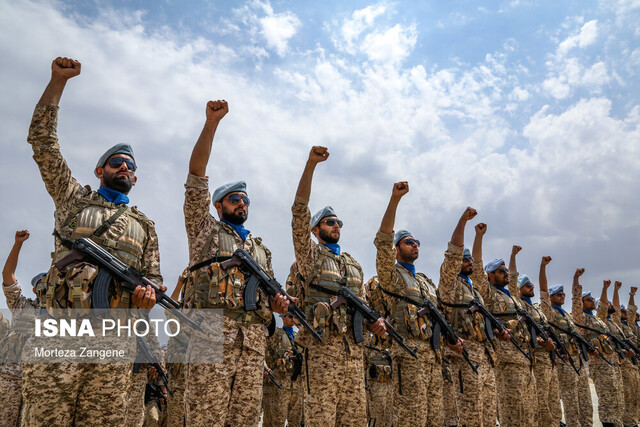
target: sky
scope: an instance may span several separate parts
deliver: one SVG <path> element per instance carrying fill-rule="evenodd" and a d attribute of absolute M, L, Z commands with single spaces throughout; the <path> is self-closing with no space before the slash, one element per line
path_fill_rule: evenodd
<path fill-rule="evenodd" d="M 50 265 L 54 205 L 45 190 L 26 138 L 32 111 L 50 77 L 50 63 L 57 55 L 75 58 L 82 62 L 82 74 L 67 83 L 61 102 L 58 131 L 62 152 L 79 183 L 99 187 L 92 170 L 98 157 L 110 146 L 123 141 L 134 145 L 138 182 L 130 194 L 131 202 L 155 221 L 160 243 L 162 273 L 170 291 L 189 260 L 182 208 L 190 153 L 204 123 L 207 100 L 227 99 L 230 110 L 218 128 L 208 169 L 211 191 L 225 182 L 245 179 L 252 204 L 246 226 L 271 249 L 276 277 L 283 284 L 293 258 L 290 206 L 311 145 L 328 146 L 331 157 L 316 168 L 310 203 L 312 212 L 331 204 L 344 222 L 340 246 L 362 264 L 366 280 L 375 274 L 375 236 L 395 182 L 407 179 L 411 190 L 399 204 L 395 229 L 409 229 L 422 244 L 416 266 L 437 282 L 443 255 L 456 223 L 467 205 L 476 208 L 479 215 L 466 227 L 465 244 L 472 245 L 475 223 L 487 222 L 483 259 L 508 258 L 513 244 L 522 246 L 517 268 L 537 285 L 540 257 L 550 255 L 553 259 L 547 270 L 550 283 L 570 286 L 575 268 L 584 267 L 583 287 L 599 295 L 603 279 L 622 280 L 622 301 L 626 303 L 629 287 L 640 282 L 640 267 L 635 257 L 640 237 L 640 155 L 640 0 L 495 1 L 397 2 L 333 1 L 60 1 L 0 0 L 0 92 L 5 100 L 0 105 L 1 164 L 0 259 L 12 248 L 15 230 L 27 229 L 32 233 L 22 250 L 17 276 L 23 284 Z"/>

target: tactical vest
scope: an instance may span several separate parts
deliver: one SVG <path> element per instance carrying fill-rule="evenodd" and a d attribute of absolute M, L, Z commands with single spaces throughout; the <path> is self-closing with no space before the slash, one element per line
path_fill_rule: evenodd
<path fill-rule="evenodd" d="M 584 332 L 583 336 L 604 354 L 611 354 L 615 351 L 609 342 L 606 333 L 608 329 L 607 325 L 602 320 L 595 316 L 584 313 L 585 326 L 600 331 L 599 333 L 586 329 L 582 328 Z"/>
<path fill-rule="evenodd" d="M 77 202 L 69 214 L 64 224 L 53 234 L 61 241 L 72 242 L 79 238 L 89 238 L 126 264 L 140 270 L 142 266 L 143 253 L 147 242 L 151 221 L 135 207 L 117 206 L 105 200 L 97 192 L 92 192 Z M 91 305 L 90 294 L 93 282 L 97 274 L 97 267 L 84 263 L 74 263 L 60 272 L 53 265 L 46 276 L 46 293 L 37 294 L 41 301 L 45 301 L 48 310 L 67 309 L 89 309 Z M 116 281 L 114 292 L 110 292 L 112 307 L 129 308 L 130 293 L 122 290 Z M 118 222 L 118 226 L 125 226 L 117 240 L 106 237 L 110 228 L 123 216 L 128 220 Z M 58 243 L 52 257 L 54 262 L 64 257 L 70 252 L 70 248 Z"/>
<path fill-rule="evenodd" d="M 9 333 L 5 335 L 0 342 L 0 363 L 14 363 L 19 364 L 21 361 L 22 350 L 29 337 L 33 335 L 33 331 L 38 305 L 35 301 L 33 302 L 29 301 L 19 312 L 19 316 L 15 311 L 15 319 Z"/>
<path fill-rule="evenodd" d="M 525 310 L 529 313 L 537 324 L 544 327 L 548 322 L 546 316 L 542 313 L 538 307 L 531 305 L 526 301 L 522 300 L 522 305 Z M 542 345 L 537 345 L 539 346 L 532 350 L 536 352 L 543 353 L 549 353 Z"/>
<path fill-rule="evenodd" d="M 613 318 L 608 317 L 606 321 L 606 324 L 610 332 L 619 339 L 624 341 L 626 338 L 625 334 L 622 329 L 613 319 Z"/>
<path fill-rule="evenodd" d="M 318 251 L 313 273 L 303 282 L 304 294 L 303 308 L 308 319 L 314 319 L 314 328 L 330 329 L 337 335 L 342 335 L 352 328 L 351 315 L 347 313 L 347 309 L 345 305 L 332 312 L 327 306 L 335 296 L 310 286 L 313 283 L 335 292 L 339 290 L 341 286 L 347 286 L 350 290 L 363 299 L 363 274 L 360 265 L 347 252 L 336 255 L 326 246 L 320 244 L 316 246 Z"/>
<path fill-rule="evenodd" d="M 289 357 L 294 355 L 293 353 L 292 344 L 285 330 L 279 327 L 276 331 L 276 337 L 274 337 L 277 341 L 272 351 L 268 351 L 267 364 L 268 366 L 275 371 L 282 372 L 282 373 L 293 372 L 293 362 Z"/>
<path fill-rule="evenodd" d="M 390 382 L 392 378 L 392 361 L 388 351 L 384 350 L 378 350 L 368 349 L 367 366 L 367 381 L 374 381 L 384 383 Z"/>
<path fill-rule="evenodd" d="M 396 330 L 404 335 L 415 339 L 428 340 L 432 335 L 433 326 L 430 319 L 426 316 L 421 316 L 419 319 L 417 313 L 420 308 L 402 299 L 396 298 L 387 294 L 388 296 L 387 300 Z M 437 304 L 436 289 L 424 273 L 417 273 L 415 277 L 405 268 L 399 264 L 395 264 L 395 269 L 399 279 L 404 285 L 402 290 L 399 294 L 406 297 L 419 304 L 424 305 L 428 299 Z"/>
<path fill-rule="evenodd" d="M 224 309 L 224 315 L 242 323 L 269 323 L 272 318 L 268 297 L 262 290 L 258 289 L 258 308 L 250 312 L 245 312 L 243 304 L 243 298 L 245 283 L 244 275 L 235 267 L 223 271 L 216 262 L 210 264 L 192 272 L 185 285 L 185 307 L 201 309 Z M 236 241 L 233 228 L 221 221 L 215 221 L 210 235 L 208 236 L 197 263 L 203 262 L 209 255 L 214 237 L 217 236 L 218 247 L 215 257 L 231 257 L 238 247 Z M 262 239 L 249 237 L 252 243 L 250 254 L 263 269 L 267 269 L 270 252 L 262 243 Z"/>
<path fill-rule="evenodd" d="M 563 315 L 554 308 L 552 306 L 552 322 L 561 328 L 565 330 L 572 331 L 576 330 L 575 326 L 572 321 L 567 315 Z M 553 328 L 561 342 L 565 345 L 572 356 L 578 353 L 578 348 L 577 346 L 566 333 L 562 331 L 557 328 Z"/>
<path fill-rule="evenodd" d="M 638 344 L 638 340 L 633 330 L 629 325 L 627 321 L 625 324 L 625 320 L 621 320 L 622 325 L 621 327 L 625 337 L 628 339 L 637 346 Z"/>
<path fill-rule="evenodd" d="M 492 314 L 504 323 L 506 327 L 512 331 L 512 335 L 520 341 L 519 344 L 529 346 L 530 336 L 525 325 L 520 321 L 517 312 L 517 304 L 514 298 L 504 292 L 503 292 L 495 288 L 491 290 L 495 293 L 496 297 L 490 307 L 488 307 Z"/>
<path fill-rule="evenodd" d="M 479 313 L 470 313 L 468 309 L 469 304 L 476 299 L 484 304 L 483 298 L 477 290 L 473 288 L 462 278 L 456 276 L 456 288 L 454 296 L 454 300 L 452 304 L 445 303 L 440 298 L 439 300 L 443 305 L 451 310 L 447 318 L 458 335 L 465 340 L 473 340 L 482 343 L 487 340 L 484 317 Z"/>

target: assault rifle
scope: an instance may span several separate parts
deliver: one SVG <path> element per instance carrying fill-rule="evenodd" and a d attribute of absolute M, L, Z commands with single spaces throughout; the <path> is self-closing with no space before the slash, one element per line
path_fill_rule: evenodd
<path fill-rule="evenodd" d="M 554 330 L 550 325 L 547 325 L 543 328 L 551 339 L 556 345 L 556 350 L 558 350 L 563 361 L 564 359 L 568 360 L 570 364 L 576 373 L 576 374 L 580 375 L 580 368 L 577 368 L 573 359 L 566 346 L 560 339 Z"/>
<path fill-rule="evenodd" d="M 180 304 L 171 298 L 154 283 L 148 279 L 138 270 L 124 263 L 88 238 L 78 238 L 73 243 L 70 253 L 54 263 L 56 269 L 61 270 L 72 262 L 84 260 L 96 265 L 99 271 L 93 284 L 92 295 L 92 308 L 100 310 L 110 309 L 109 298 L 109 287 L 113 278 L 117 279 L 122 287 L 132 294 L 138 286 L 151 286 L 156 296 L 156 303 L 169 311 L 192 328 L 203 331 L 200 325 L 183 314 L 180 310 Z"/>
<path fill-rule="evenodd" d="M 167 399 L 166 394 L 162 392 L 162 390 L 151 382 L 147 382 L 145 388 L 144 401 L 145 405 L 149 403 L 152 399 L 157 399 L 158 410 L 162 411 L 161 400 L 164 400 L 166 405 Z"/>
<path fill-rule="evenodd" d="M 566 334 L 575 341 L 576 341 L 580 348 L 582 357 L 585 362 L 589 362 L 589 358 L 588 354 L 589 352 L 597 354 L 599 357 L 611 366 L 613 366 L 611 362 L 594 346 L 577 332 L 578 331 L 567 330 L 549 321 L 549 325 L 550 325 L 562 332 Z"/>
<path fill-rule="evenodd" d="M 576 323 L 576 325 L 584 329 L 600 334 L 606 335 L 609 341 L 613 343 L 620 358 L 623 361 L 626 357 L 624 351 L 628 351 L 632 349 L 622 340 L 615 336 L 612 332 L 608 331 L 602 331 L 589 327 L 585 325 L 581 325 Z M 632 360 L 633 364 L 638 365 L 635 356 Z"/>
<path fill-rule="evenodd" d="M 271 277 L 251 256 L 245 249 L 237 249 L 231 257 L 221 262 L 220 267 L 225 270 L 235 266 L 248 278 L 246 282 L 243 297 L 244 309 L 248 311 L 257 310 L 257 293 L 259 286 L 270 297 L 274 297 L 279 294 L 285 296 L 289 302 L 289 311 L 312 336 L 321 343 L 322 341 L 320 336 L 308 322 L 305 314 L 290 297 L 276 279 Z"/>
<path fill-rule="evenodd" d="M 477 298 L 469 303 L 469 312 L 473 313 L 477 312 L 483 315 L 485 322 L 485 331 L 490 340 L 493 341 L 495 337 L 492 330 L 495 329 L 500 333 L 508 330 L 501 321 L 496 318 Z M 531 357 L 529 353 L 524 351 L 513 336 L 510 334 L 510 341 L 516 348 L 520 352 L 531 362 Z"/>
<path fill-rule="evenodd" d="M 537 337 L 539 336 L 543 341 L 547 342 L 550 338 L 543 328 L 538 324 L 529 312 L 525 309 L 517 309 L 517 314 L 525 318 L 529 332 L 531 336 L 531 345 L 533 349 L 538 347 Z M 559 353 L 556 344 L 556 348 L 550 352 L 550 358 L 553 362 L 555 360 L 556 356 L 561 357 Z"/>
<path fill-rule="evenodd" d="M 282 389 L 282 385 L 278 383 L 271 371 L 265 366 L 264 368 L 264 372 L 267 376 L 270 381 L 280 389 Z"/>
<path fill-rule="evenodd" d="M 346 286 L 341 286 L 337 291 L 315 284 L 310 284 L 314 288 L 328 294 L 337 296 L 338 297 L 334 302 L 330 304 L 332 310 L 335 310 L 341 306 L 346 304 L 352 315 L 353 321 L 353 337 L 356 343 L 360 343 L 364 341 L 363 328 L 363 319 L 370 323 L 375 323 L 378 319 L 383 318 L 387 334 L 399 345 L 413 357 L 417 359 L 417 347 L 412 350 L 405 344 L 401 335 L 394 329 L 392 325 L 375 310 L 371 308 Z"/>
<path fill-rule="evenodd" d="M 139 336 L 136 336 L 139 354 L 133 369 L 135 373 L 139 372 L 140 363 L 146 363 L 155 368 L 159 378 L 160 378 L 170 395 L 173 396 L 173 392 L 169 386 L 169 379 L 165 370 L 152 352 L 148 344 L 144 338 Z"/>

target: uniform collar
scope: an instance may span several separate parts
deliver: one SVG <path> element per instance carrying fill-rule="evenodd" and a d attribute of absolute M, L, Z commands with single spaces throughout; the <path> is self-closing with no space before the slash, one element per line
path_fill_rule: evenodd
<path fill-rule="evenodd" d="M 498 286 L 498 285 L 493 284 L 490 286 L 492 286 L 496 289 L 510 296 L 511 296 L 509 290 L 502 286 Z"/>
<path fill-rule="evenodd" d="M 407 263 L 398 261 L 399 262 L 397 263 L 405 268 L 415 277 L 415 266 L 412 264 Z"/>
<path fill-rule="evenodd" d="M 127 195 L 116 190 L 103 186 L 101 186 L 96 192 L 101 195 L 104 199 L 116 205 L 123 204 L 128 204 L 130 200 Z"/>
<path fill-rule="evenodd" d="M 332 252 L 336 255 L 340 255 L 341 249 L 340 250 L 340 245 L 336 243 L 322 243 L 322 245 L 326 246 Z"/>
<path fill-rule="evenodd" d="M 241 238 L 243 242 L 245 242 L 247 237 L 250 233 L 250 230 L 246 229 L 243 224 L 237 225 L 232 223 L 224 219 L 219 220 L 223 222 L 233 228 L 236 232 Z"/>

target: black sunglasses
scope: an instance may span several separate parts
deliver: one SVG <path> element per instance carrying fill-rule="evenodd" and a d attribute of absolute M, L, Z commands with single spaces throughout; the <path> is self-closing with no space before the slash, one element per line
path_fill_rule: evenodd
<path fill-rule="evenodd" d="M 330 227 L 332 227 L 336 225 L 337 224 L 339 228 L 341 228 L 343 227 L 343 223 L 341 220 L 337 219 L 330 218 L 323 221 L 321 221 L 321 223 L 325 223 Z"/>
<path fill-rule="evenodd" d="M 243 205 L 249 206 L 250 204 L 250 200 L 246 195 L 234 194 L 230 194 L 228 198 L 229 203 L 233 205 L 237 205 L 241 201 L 245 204 Z"/>
<path fill-rule="evenodd" d="M 136 172 L 137 167 L 134 161 L 132 160 L 121 157 L 112 157 L 108 162 L 109 166 L 113 168 L 119 168 L 124 162 L 127 166 L 128 170 Z"/>
<path fill-rule="evenodd" d="M 417 247 L 420 247 L 420 241 L 416 239 L 409 239 L 409 238 L 404 240 L 404 243 L 409 246 L 417 245 Z"/>
<path fill-rule="evenodd" d="M 463 262 L 466 262 L 470 260 L 470 261 L 474 262 L 474 258 L 473 257 L 469 255 L 465 255 L 464 257 L 463 255 Z"/>

